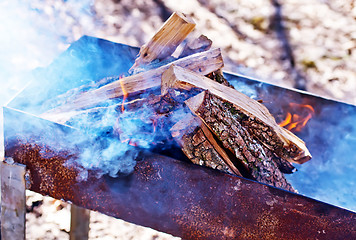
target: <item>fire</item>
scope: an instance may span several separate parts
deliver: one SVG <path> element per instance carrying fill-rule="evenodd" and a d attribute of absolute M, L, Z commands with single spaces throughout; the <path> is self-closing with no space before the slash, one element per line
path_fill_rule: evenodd
<path fill-rule="evenodd" d="M 122 90 L 123 94 L 123 99 L 121 109 L 122 112 L 126 111 L 125 110 L 124 104 L 128 96 L 128 92 L 126 90 L 124 86 L 124 84 L 122 80 L 122 79 L 121 75 L 119 79 L 120 86 Z"/>
<path fill-rule="evenodd" d="M 126 143 L 131 146 L 137 147 L 138 145 L 139 144 L 130 139 L 126 139 L 121 141 L 122 143 Z"/>
<path fill-rule="evenodd" d="M 125 109 L 125 103 L 129 95 L 124 82 L 123 80 L 122 82 L 123 76 L 119 76 L 119 81 L 121 89 L 123 96 L 121 108 L 121 112 L 127 114 L 124 114 L 120 117 L 116 119 L 115 128 L 115 133 L 119 138 L 121 142 L 135 147 L 148 145 L 144 135 L 148 136 L 154 134 L 157 130 L 159 122 L 159 115 L 150 113 L 144 114 L 146 113 L 140 114 L 134 114 L 127 109 Z M 127 124 L 132 126 L 125 129 L 124 125 Z M 133 125 L 137 125 L 136 129 L 130 129 Z M 142 131 L 140 133 L 136 132 L 142 127 Z M 150 143 L 155 145 L 156 143 L 151 141 Z M 152 131 L 150 131 L 149 124 L 152 128 Z M 140 137 L 141 133 L 143 135 Z"/>
<path fill-rule="evenodd" d="M 155 133 L 157 128 L 158 122 L 159 115 L 158 117 L 155 113 L 154 116 L 150 119 L 152 123 L 152 127 L 153 133 Z"/>
<path fill-rule="evenodd" d="M 288 112 L 285 119 L 280 123 L 279 122 L 279 126 L 284 127 L 289 130 L 296 132 L 298 132 L 302 130 L 302 129 L 312 117 L 313 116 L 315 112 L 312 106 L 310 105 L 306 105 L 294 103 L 289 103 L 290 111 L 292 112 Z"/>

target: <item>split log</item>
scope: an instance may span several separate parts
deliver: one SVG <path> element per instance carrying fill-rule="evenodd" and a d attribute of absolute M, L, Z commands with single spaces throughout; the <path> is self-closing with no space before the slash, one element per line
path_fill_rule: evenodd
<path fill-rule="evenodd" d="M 150 95 L 144 98 L 139 98 L 126 102 L 119 103 L 108 106 L 99 107 L 95 107 L 83 110 L 76 110 L 65 112 L 60 112 L 55 115 L 57 119 L 55 119 L 57 123 L 64 124 L 81 128 L 90 122 L 91 127 L 98 125 L 102 121 L 101 117 L 110 116 L 114 119 L 124 110 L 132 111 L 136 110 L 145 105 L 147 105 L 158 108 L 159 107 L 166 107 L 160 104 L 156 104 L 161 100 L 161 96 L 154 95 Z"/>
<path fill-rule="evenodd" d="M 212 41 L 203 35 L 200 36 L 200 37 L 188 42 L 181 51 L 181 53 L 178 58 L 173 57 L 173 55 L 171 56 L 166 57 L 163 59 L 156 59 L 144 65 L 136 66 L 135 64 L 129 71 L 130 75 L 131 75 L 146 71 L 166 65 L 175 61 L 178 59 L 191 55 L 209 50 L 211 46 Z"/>
<path fill-rule="evenodd" d="M 192 112 L 198 116 L 203 121 L 222 143 L 223 147 L 234 153 L 240 164 L 244 164 L 247 169 L 248 169 L 252 179 L 281 188 L 291 191 L 295 191 L 292 186 L 288 183 L 283 174 L 278 168 L 278 167 L 274 160 L 274 154 L 265 146 L 254 138 L 252 134 L 240 123 L 240 116 L 236 117 L 235 112 L 232 112 L 229 105 L 230 103 L 223 99 L 212 94 L 207 90 L 189 99 L 185 102 Z"/>
<path fill-rule="evenodd" d="M 66 112 L 78 110 L 94 106 L 106 101 L 124 96 L 124 94 L 133 95 L 143 91 L 161 86 L 161 76 L 172 64 L 168 64 L 155 69 L 154 69 L 134 75 L 126 77 L 120 79 L 119 77 L 114 81 L 97 89 L 82 93 L 74 98 L 69 102 L 61 106 L 51 110 L 41 115 L 42 118 L 53 121 L 57 121 L 58 115 L 62 115 Z M 223 67 L 223 61 L 220 49 L 213 49 L 208 51 L 191 55 L 173 62 L 177 66 L 183 67 L 192 71 L 205 75 L 215 71 Z"/>
<path fill-rule="evenodd" d="M 210 79 L 177 66 L 172 66 L 162 75 L 162 87 L 161 89 L 162 95 L 166 94 L 170 88 L 175 89 L 180 89 L 189 90 L 193 88 L 198 88 L 207 89 L 215 96 L 224 100 L 223 103 L 232 115 L 233 119 L 238 120 L 244 128 L 248 129 L 249 133 L 257 140 L 280 157 L 290 162 L 299 163 L 303 163 L 311 159 L 311 155 L 302 140 L 286 129 L 282 128 L 276 123 L 274 118 L 269 112 L 267 108 L 260 103 L 239 92 L 236 90 L 218 83 Z M 211 94 L 204 93 L 189 101 L 189 106 L 193 113 L 199 114 L 199 110 L 206 96 Z"/>
<path fill-rule="evenodd" d="M 158 31 L 151 39 L 148 43 L 141 47 L 139 54 L 133 66 L 130 70 L 130 72 L 133 72 L 135 68 L 140 67 L 148 64 L 155 60 L 160 60 L 164 59 L 169 56 L 175 51 L 177 47 L 187 36 L 195 27 L 194 21 L 190 18 L 179 12 L 174 12 Z"/>
<path fill-rule="evenodd" d="M 215 169 L 228 173 L 237 175 L 242 176 L 239 170 L 235 166 L 230 158 L 226 152 L 220 147 L 210 131 L 201 121 L 198 117 L 189 114 L 180 121 L 175 124 L 170 130 L 174 139 L 176 140 L 185 154 L 193 163 L 198 165 L 205 166 Z"/>

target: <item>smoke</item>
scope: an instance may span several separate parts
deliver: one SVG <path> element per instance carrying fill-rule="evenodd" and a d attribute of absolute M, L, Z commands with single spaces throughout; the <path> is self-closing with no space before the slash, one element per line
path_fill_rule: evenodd
<path fill-rule="evenodd" d="M 3 0 L 0 4 L 0 78 L 0 104 L 4 105 L 14 97 L 18 99 L 24 92 L 17 96 L 20 91 L 30 85 L 31 73 L 35 68 L 44 67 L 36 72 L 34 80 L 40 82 L 36 86 L 45 89 L 36 89 L 31 97 L 24 97 L 16 106 L 21 106 L 32 101 L 34 97 L 61 94 L 74 87 L 98 81 L 103 77 L 122 74 L 133 64 L 134 50 L 111 45 L 111 43 L 90 38 L 83 38 L 76 42 L 82 35 L 94 35 L 96 23 L 93 19 L 92 0 L 71 0 L 63 1 L 49 0 L 45 1 Z M 57 151 L 68 149 L 68 141 L 82 150 L 80 156 L 67 164 L 78 164 L 82 169 L 80 180 L 86 180 L 88 170 L 100 170 L 102 174 L 108 174 L 113 177 L 119 174 L 129 174 L 134 168 L 136 155 L 127 139 L 143 148 L 151 148 L 153 143 L 158 143 L 164 132 L 154 134 L 153 124 L 154 120 L 143 116 L 154 116 L 152 109 L 145 107 L 138 112 L 127 111 L 119 116 L 114 108 L 106 108 L 99 114 L 83 114 L 75 127 L 80 127 L 87 135 L 74 134 L 44 122 L 33 119 L 27 123 L 20 123 L 21 115 L 13 118 L 12 132 L 25 134 L 29 136 L 37 129 L 42 129 L 43 136 L 50 138 L 49 145 Z M 312 160 L 298 167 L 298 172 L 287 176 L 292 185 L 302 194 L 322 201 L 356 210 L 355 179 L 355 161 L 356 130 L 353 124 L 356 120 L 356 112 L 338 105 L 325 108 L 310 120 L 300 136 L 306 143 L 313 156 Z M 255 81 L 246 81 L 241 78 L 234 85 L 236 89 L 257 100 L 261 99 L 276 109 L 281 109 L 284 103 L 290 102 L 292 97 L 301 94 L 278 89 Z M 178 113 L 172 116 L 175 122 L 183 117 Z M 32 109 L 44 109 L 43 105 L 32 106 Z M 97 125 L 93 124 L 93 118 L 97 120 Z M 63 142 L 58 141 L 62 138 L 67 140 Z M 51 92 L 47 89 L 50 84 Z M 72 47 L 66 50 L 73 43 Z"/>
<path fill-rule="evenodd" d="M 35 117 L 48 110 L 64 103 L 72 96 L 67 91 L 73 93 L 90 90 L 99 81 L 107 83 L 118 79 L 114 77 L 101 81 L 105 77 L 126 75 L 128 69 L 133 65 L 138 49 L 82 35 L 95 35 L 96 22 L 92 10 L 92 0 L 44 1 L 33 1 L 29 2 L 17 0 L 1 2 L 0 7 L 1 21 L 6 24 L 1 25 L 8 34 L 1 39 L 2 49 L 1 60 L 2 78 L 7 80 L 4 91 L 8 96 L 3 98 L 2 105 L 11 100 L 5 113 L 5 128 L 8 138 L 21 136 L 34 146 L 42 146 L 41 157 L 50 158 L 57 153 L 47 154 L 52 151 L 70 158 L 66 163 L 68 167 L 78 167 L 80 174 L 77 180 L 87 180 L 89 170 L 94 170 L 100 175 L 107 174 L 112 177 L 132 172 L 136 163 L 136 158 L 141 149 L 150 149 L 155 148 L 163 150 L 171 145 L 162 143 L 171 134 L 160 126 L 160 119 L 156 116 L 153 108 L 147 107 L 145 103 L 137 109 L 121 112 L 120 107 L 115 107 L 122 103 L 122 99 L 106 101 L 95 108 L 85 111 L 66 122 L 71 127 L 54 124 Z M 66 151 L 77 153 L 73 158 Z M 13 108 L 24 112 L 14 113 Z M 80 129 L 80 133 L 76 129 Z"/>
<path fill-rule="evenodd" d="M 62 1 L 46 1 L 4 0 L 0 2 L 0 30 L 1 34 L 0 41 L 0 81 L 2 87 L 0 91 L 0 104 L 4 104 L 27 84 L 28 80 L 23 75 L 32 70 L 38 67 L 48 65 L 58 54 L 66 49 L 72 41 L 76 40 L 83 34 L 91 31 L 94 27 L 94 22 L 92 21 L 90 9 L 92 1 L 88 0 L 74 1 L 76 0 Z M 68 6 L 64 10 L 63 6 Z"/>
<path fill-rule="evenodd" d="M 31 1 L 17 0 L 0 1 L 0 30 L 1 34 L 0 41 L 0 106 L 8 105 L 14 108 L 37 115 L 45 108 L 43 98 L 63 93 L 67 90 L 82 84 L 89 84 L 96 81 L 105 76 L 119 74 L 133 64 L 125 58 L 115 64 L 106 64 L 110 59 L 115 62 L 115 49 L 107 42 L 99 43 L 95 38 L 81 38 L 84 35 L 95 35 L 95 30 L 98 24 L 93 13 L 93 0 L 65 0 L 61 1 L 51 0 L 37 0 Z M 74 134 L 62 128 L 31 117 L 28 123 L 21 114 L 13 119 L 6 110 L 7 117 L 6 128 L 10 129 L 15 136 L 20 134 L 29 138 L 33 135 L 41 136 L 37 141 L 46 141 L 51 149 L 58 152 L 76 146 L 82 147 L 82 151 L 74 161 L 84 169 L 81 175 L 82 180 L 86 178 L 86 171 L 92 169 L 100 169 L 102 174 L 108 174 L 113 177 L 120 173 L 126 174 L 132 171 L 135 164 L 135 154 L 129 151 L 131 146 L 123 143 L 118 139 L 111 136 L 102 136 L 105 131 L 105 126 L 114 125 L 116 117 L 111 111 L 104 114 L 102 125 L 85 133 L 85 138 L 78 134 Z M 80 42 L 71 49 L 67 48 L 81 37 Z M 100 44 L 109 50 L 103 53 Z M 3 138 L 1 137 L 1 151 L 3 155 Z M 42 156 L 46 157 L 45 151 L 41 151 Z M 86 143 L 93 144 L 89 146 L 82 146 Z M 67 141 L 61 142 L 60 137 Z M 68 140 L 73 144 L 68 146 Z M 1 117 L 0 127 L 3 126 Z M 136 54 L 133 49 L 132 54 Z"/>

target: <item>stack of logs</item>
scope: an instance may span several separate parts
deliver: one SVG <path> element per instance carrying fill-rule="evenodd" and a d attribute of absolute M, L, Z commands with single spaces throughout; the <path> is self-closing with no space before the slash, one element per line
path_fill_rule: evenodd
<path fill-rule="evenodd" d="M 61 123 L 67 123 L 74 118 L 95 110 L 97 105 L 108 100 L 125 98 L 129 97 L 134 99 L 128 102 L 121 102 L 118 109 L 131 108 L 138 112 L 141 106 L 150 104 L 154 110 L 155 119 L 163 119 L 169 127 L 171 136 L 176 140 L 184 153 L 193 163 L 209 167 L 271 185 L 291 191 L 295 191 L 285 178 L 284 173 L 292 173 L 295 169 L 291 163 L 303 163 L 309 160 L 311 156 L 303 141 L 289 131 L 279 126 L 265 106 L 234 89 L 224 78 L 222 71 L 223 61 L 220 49 L 210 49 L 212 42 L 204 35 L 185 43 L 184 47 L 180 47 L 180 55 L 177 49 L 196 25 L 190 18 L 180 13 L 174 13 L 146 45 L 142 46 L 138 57 L 129 72 L 129 76 L 118 78 L 112 78 L 105 84 L 85 92 L 79 91 L 64 104 L 43 114 L 41 117 Z M 144 99 L 135 99 L 143 92 L 149 92 L 160 88 L 160 94 L 146 94 Z M 172 117 L 178 108 L 184 111 L 179 121 Z M 179 56 L 174 58 L 171 54 Z"/>

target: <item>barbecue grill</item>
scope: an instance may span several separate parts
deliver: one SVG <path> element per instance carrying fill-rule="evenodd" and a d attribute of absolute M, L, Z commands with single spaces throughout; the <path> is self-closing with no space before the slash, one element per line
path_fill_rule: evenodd
<path fill-rule="evenodd" d="M 298 172 L 287 176 L 294 188 L 298 190 L 298 194 L 293 193 L 257 182 L 188 163 L 178 149 L 173 148 L 160 152 L 128 146 L 126 154 L 134 157 L 136 163 L 131 174 L 102 175 L 94 167 L 82 172 L 73 161 L 83 149 L 100 146 L 100 136 L 94 141 L 79 129 L 45 120 L 38 116 L 46 110 L 41 104 L 51 96 L 59 95 L 73 88 L 113 75 L 119 76 L 125 74 L 132 65 L 139 49 L 137 48 L 92 37 L 84 36 L 73 44 L 48 67 L 33 71 L 31 84 L 18 95 L 4 110 L 4 123 L 5 157 L 25 165 L 28 171 L 28 184 L 30 190 L 59 199 L 121 219 L 187 239 L 356 239 L 356 194 L 353 190 L 356 182 L 354 171 L 356 167 L 356 156 L 354 147 L 356 143 L 356 128 L 353 124 L 356 119 L 356 107 L 351 105 L 323 98 L 304 92 L 274 86 L 248 77 L 230 73 L 225 73 L 226 78 L 236 89 L 257 100 L 261 100 L 274 116 L 278 122 L 282 122 L 291 108 L 290 103 L 312 106 L 313 111 L 312 116 L 306 125 L 295 133 L 305 142 L 314 158 L 303 165 L 297 166 Z M 73 142 L 73 137 L 82 140 Z"/>

